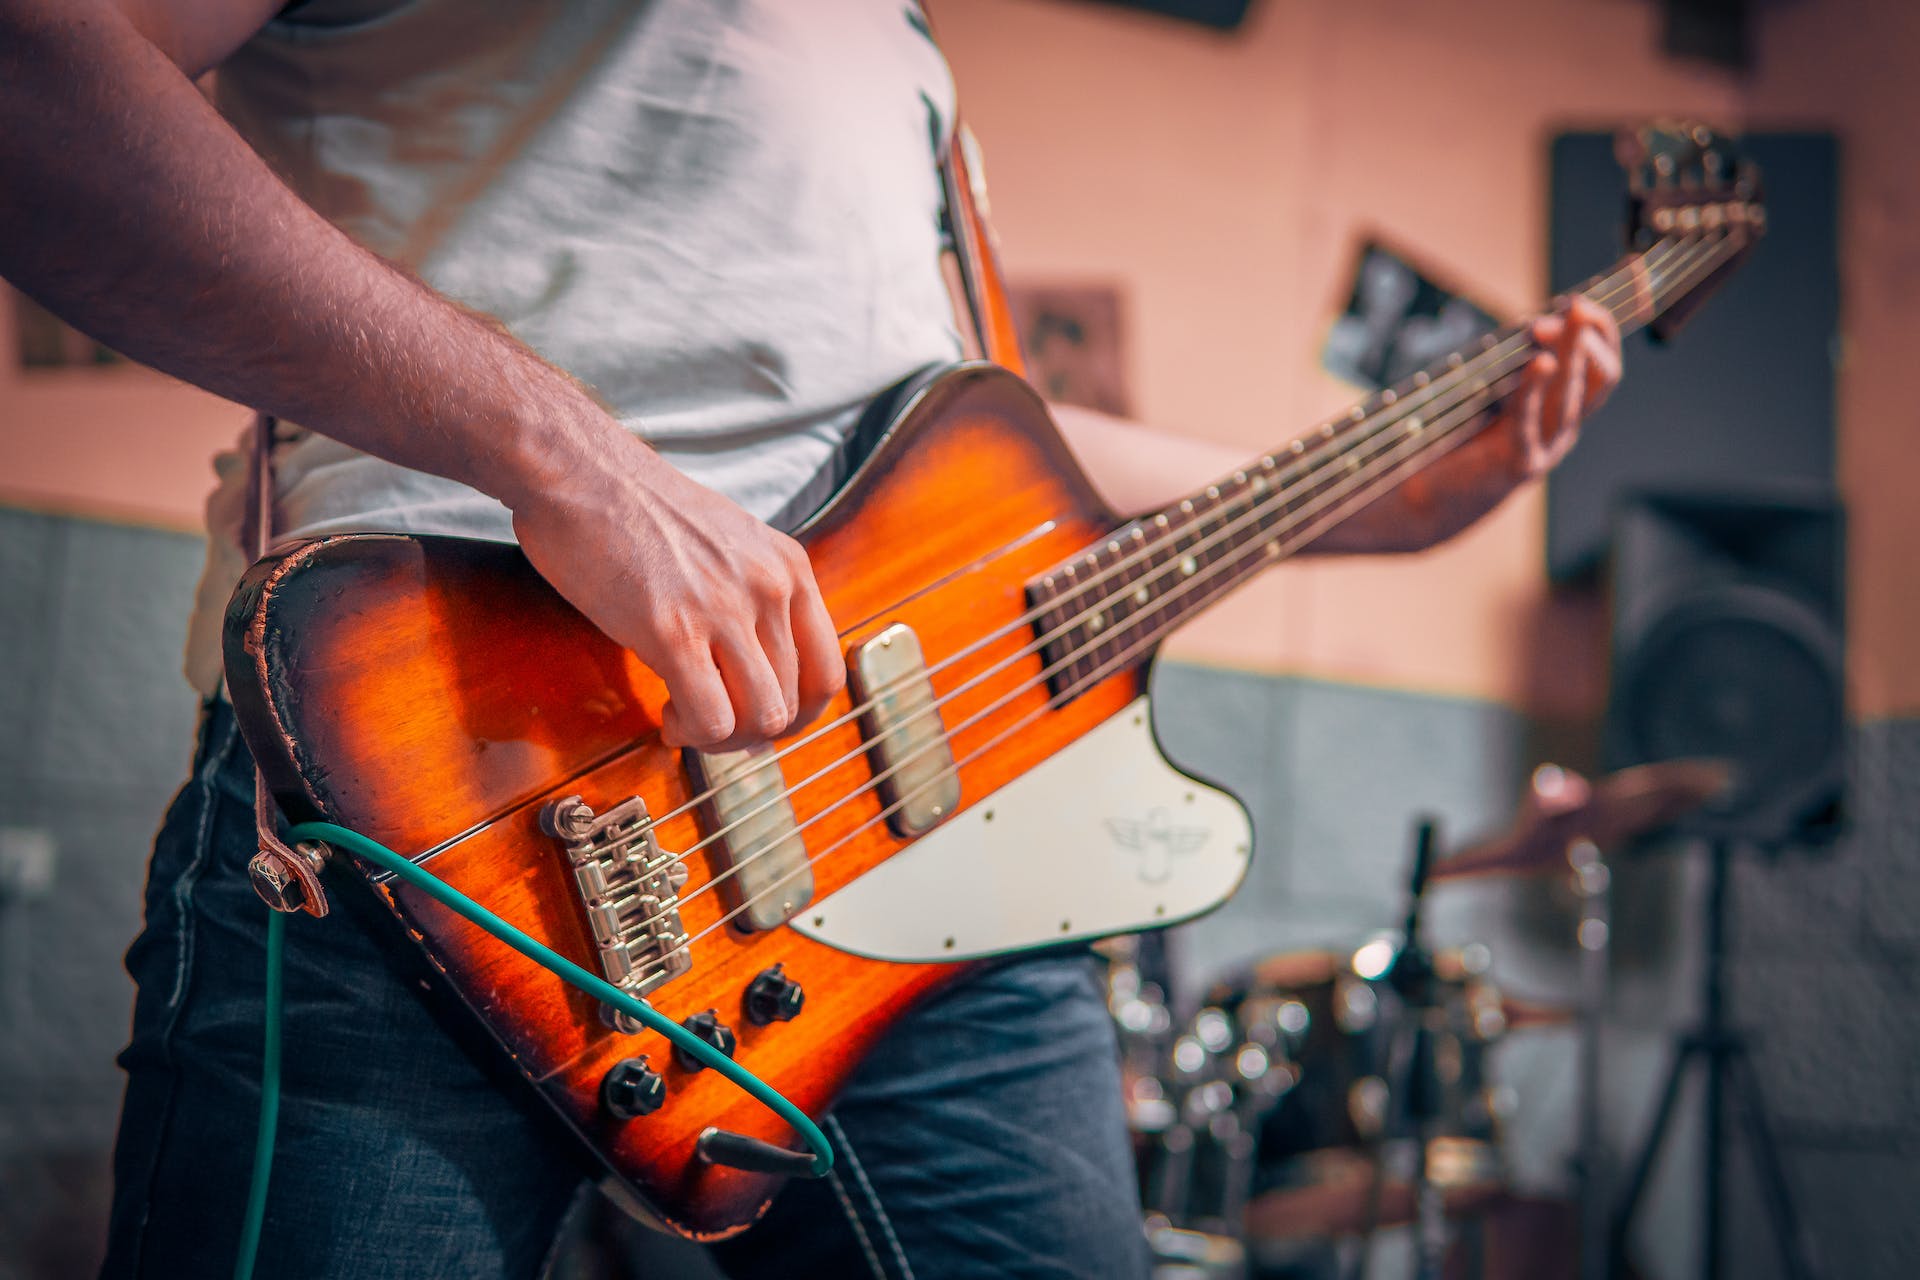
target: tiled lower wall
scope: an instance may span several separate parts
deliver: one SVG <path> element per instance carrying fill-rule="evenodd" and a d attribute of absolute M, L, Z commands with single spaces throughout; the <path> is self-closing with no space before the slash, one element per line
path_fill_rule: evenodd
<path fill-rule="evenodd" d="M 60 1280 L 89 1273 L 98 1251 L 120 1078 L 111 1061 L 125 1035 L 131 992 L 119 959 L 137 927 L 148 840 L 187 763 L 194 704 L 178 673 L 178 655 L 201 544 L 187 536 L 0 509 L 0 827 L 51 832 L 57 851 L 50 893 L 0 903 L 0 1280 Z M 1920 1230 L 1907 1208 L 1920 1193 L 1920 1019 L 1913 1016 L 1920 950 L 1920 772 L 1920 721 L 1869 724 L 1856 733 L 1855 827 L 1838 850 L 1741 868 L 1735 978 L 1739 1013 L 1763 1033 L 1761 1065 L 1793 1176 L 1831 1276 L 1898 1276 L 1920 1269 Z M 1532 725 L 1511 711 L 1475 702 L 1169 664 L 1156 677 L 1155 721 L 1171 758 L 1244 796 L 1255 814 L 1257 849 L 1250 880 L 1233 903 L 1177 935 L 1176 955 L 1191 986 L 1237 962 L 1275 951 L 1348 946 L 1398 920 L 1413 816 L 1431 812 L 1454 839 L 1471 838 L 1510 815 L 1528 766 L 1548 754 L 1582 765 L 1592 736 L 1581 728 Z M 1606 1093 L 1612 1139 L 1623 1151 L 1637 1140 L 1665 1064 L 1668 1029 L 1685 1018 L 1698 967 L 1690 927 L 1699 875 L 1671 855 L 1622 868 L 1617 902 L 1619 961 Z M 1528 997 L 1563 1000 L 1573 990 L 1569 907 L 1549 881 L 1440 889 L 1430 917 L 1437 942 L 1486 941 L 1502 983 Z M 1521 1099 L 1510 1137 L 1517 1177 L 1539 1190 L 1565 1185 L 1573 1100 L 1571 1041 L 1560 1031 L 1511 1037 L 1500 1068 Z M 1691 1274 L 1697 1138 L 1690 1111 L 1637 1235 L 1645 1273 L 1658 1280 Z M 1737 1275 L 1772 1280 L 1758 1205 L 1736 1173 Z"/>

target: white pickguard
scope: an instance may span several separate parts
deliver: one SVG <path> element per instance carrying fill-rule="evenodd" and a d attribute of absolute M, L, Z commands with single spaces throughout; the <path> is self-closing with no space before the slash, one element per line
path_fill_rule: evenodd
<path fill-rule="evenodd" d="M 803 912 L 789 925 L 811 939 L 864 957 L 902 962 L 959 960 L 1164 925 L 1202 913 L 1226 900 L 1244 876 L 1251 853 L 1251 822 L 1237 799 L 1176 772 L 1160 754 L 1152 736 L 1147 699 L 1143 698 L 1018 779 L 969 807 L 878 867 Z"/>

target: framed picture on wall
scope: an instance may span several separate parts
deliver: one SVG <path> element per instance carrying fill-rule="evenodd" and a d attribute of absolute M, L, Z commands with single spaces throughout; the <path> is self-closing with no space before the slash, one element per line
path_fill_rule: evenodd
<path fill-rule="evenodd" d="M 1361 389 L 1376 390 L 1393 385 L 1477 337 L 1498 329 L 1496 317 L 1486 308 L 1437 280 L 1432 270 L 1374 237 L 1360 240 L 1346 307 L 1333 323 L 1323 348 L 1322 363 L 1329 372 Z"/>
<path fill-rule="evenodd" d="M 1011 283 L 1007 295 L 1027 361 L 1029 380 L 1050 401 L 1075 404 L 1125 417 L 1131 410 L 1126 376 L 1123 309 L 1119 287 L 1110 283 Z"/>
<path fill-rule="evenodd" d="M 15 341 L 15 362 L 18 367 L 27 370 L 112 366 L 126 363 L 118 353 L 71 327 L 31 299 L 15 290 L 6 289 L 13 314 Z"/>

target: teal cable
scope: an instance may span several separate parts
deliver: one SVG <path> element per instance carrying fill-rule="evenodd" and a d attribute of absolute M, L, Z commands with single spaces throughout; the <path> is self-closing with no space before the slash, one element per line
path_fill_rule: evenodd
<path fill-rule="evenodd" d="M 281 1064 L 282 990 L 285 914 L 276 910 L 269 912 L 266 940 L 264 1037 L 260 1108 L 252 1177 L 235 1268 L 235 1280 L 251 1280 L 263 1222 L 277 1128 Z"/>
<path fill-rule="evenodd" d="M 803 1111 L 758 1076 L 649 1005 L 567 959 L 472 900 L 413 862 L 363 835 L 333 823 L 316 821 L 294 825 L 287 834 L 293 842 L 315 840 L 340 847 L 397 875 L 590 996 L 629 1015 L 730 1080 L 792 1126 L 813 1155 L 812 1175 L 823 1176 L 833 1168 L 833 1150 L 824 1133 Z M 265 1184 L 257 1174 L 256 1183 Z"/>

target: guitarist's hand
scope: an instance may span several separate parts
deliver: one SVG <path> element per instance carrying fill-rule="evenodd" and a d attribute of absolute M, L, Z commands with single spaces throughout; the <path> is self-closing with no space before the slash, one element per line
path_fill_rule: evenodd
<path fill-rule="evenodd" d="M 1582 418 L 1597 409 L 1620 379 L 1622 368 L 1619 330 L 1610 312 L 1582 295 L 1535 322 L 1531 336 L 1539 351 L 1526 368 L 1519 409 L 1508 422 L 1513 470 L 1518 481 L 1539 477 L 1561 460 L 1574 445 Z"/>
<path fill-rule="evenodd" d="M 1494 508 L 1518 487 L 1543 475 L 1569 452 L 1577 440 L 1581 420 L 1599 406 L 1621 377 L 1619 330 L 1608 311 L 1581 296 L 1534 323 L 1531 336 L 1538 351 L 1524 368 L 1522 385 L 1508 408 L 1481 431 L 1336 528 L 1309 549 L 1321 553 L 1361 553 L 1423 550 L 1455 535 Z"/>
<path fill-rule="evenodd" d="M 515 505 L 514 526 L 522 548 L 540 573 L 609 636 L 638 655 L 668 686 L 662 736 L 670 745 L 731 750 L 776 738 L 815 718 L 846 680 L 838 642 L 805 553 L 798 543 L 675 470 L 635 438 L 630 445 L 562 484 L 548 485 Z"/>

